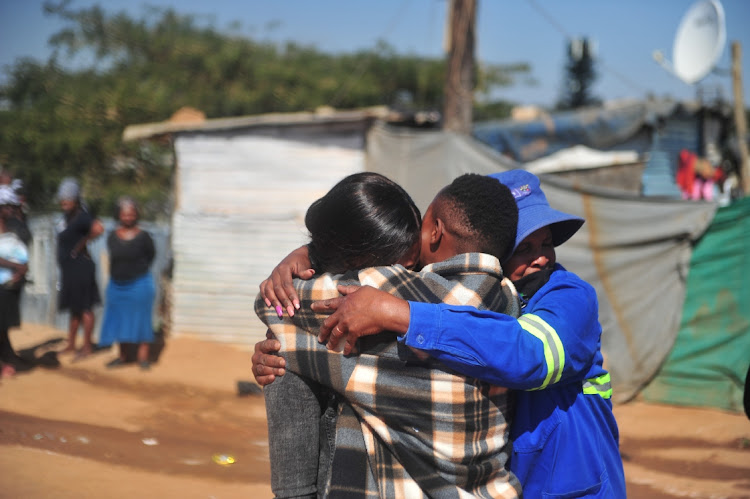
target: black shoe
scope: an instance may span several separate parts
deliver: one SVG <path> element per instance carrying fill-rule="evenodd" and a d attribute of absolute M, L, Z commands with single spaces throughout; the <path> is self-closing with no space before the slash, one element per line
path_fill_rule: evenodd
<path fill-rule="evenodd" d="M 124 365 L 126 363 L 119 357 L 107 363 L 106 366 L 108 369 L 115 368 L 119 367 Z"/>
<path fill-rule="evenodd" d="M 14 353 L 11 358 L 10 358 L 4 362 L 10 365 L 15 369 L 16 373 L 19 373 L 29 371 L 35 367 L 34 363 L 30 362 Z"/>

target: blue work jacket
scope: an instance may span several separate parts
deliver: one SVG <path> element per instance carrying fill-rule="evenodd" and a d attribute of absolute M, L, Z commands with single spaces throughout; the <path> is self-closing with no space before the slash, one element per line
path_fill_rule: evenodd
<path fill-rule="evenodd" d="M 513 443 L 511 470 L 520 480 L 525 498 L 626 497 L 624 473 L 619 450 L 619 431 L 612 411 L 610 375 L 603 367 L 596 293 L 593 287 L 558 264 L 546 283 L 527 300 L 520 318 L 471 308 L 410 302 L 410 325 L 405 338 L 406 344 L 425 351 L 457 371 L 491 383 L 516 390 L 516 407 L 511 428 Z"/>

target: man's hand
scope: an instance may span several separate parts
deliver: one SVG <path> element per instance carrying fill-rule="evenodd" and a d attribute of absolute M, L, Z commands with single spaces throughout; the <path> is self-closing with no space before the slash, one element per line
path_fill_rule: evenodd
<path fill-rule="evenodd" d="M 289 254 L 274 268 L 269 278 L 260 283 L 260 292 L 267 306 L 274 307 L 279 317 L 283 315 L 285 309 L 289 316 L 294 316 L 294 310 L 300 307 L 299 298 L 294 289 L 292 279 L 296 277 L 305 280 L 312 278 L 315 272 L 311 267 L 307 246 L 302 246 Z"/>
<path fill-rule="evenodd" d="M 16 263 L 6 259 L 0 258 L 0 267 L 9 269 L 12 273 L 10 281 L 13 283 L 17 282 L 22 279 L 27 272 L 28 268 L 27 264 L 22 264 Z"/>
<path fill-rule="evenodd" d="M 337 350 L 341 339 L 345 337 L 346 341 L 343 352 L 347 355 L 351 353 L 359 337 L 376 334 L 385 330 L 403 334 L 408 330 L 410 316 L 408 302 L 384 292 L 368 286 L 339 286 L 338 289 L 344 296 L 337 298 L 312 303 L 312 308 L 315 312 L 326 313 L 334 313 L 323 322 L 318 339 L 321 343 L 327 342 L 328 350 Z"/>
<path fill-rule="evenodd" d="M 273 339 L 267 339 L 256 343 L 252 360 L 252 372 L 257 383 L 263 387 L 273 382 L 277 376 L 283 376 L 285 373 L 285 359 L 274 354 L 280 350 L 281 346 L 280 341 Z"/>

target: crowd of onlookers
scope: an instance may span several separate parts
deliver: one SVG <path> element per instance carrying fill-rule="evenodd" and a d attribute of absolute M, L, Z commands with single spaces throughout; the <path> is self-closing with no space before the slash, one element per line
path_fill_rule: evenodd
<path fill-rule="evenodd" d="M 150 369 L 149 347 L 154 337 L 152 314 L 156 288 L 150 269 L 155 256 L 155 247 L 150 234 L 140 228 L 138 206 L 132 198 L 122 196 L 116 206 L 116 227 L 106 236 L 109 255 L 109 276 L 99 346 L 120 345 L 119 355 L 106 365 L 112 369 L 130 362 L 126 345 L 137 344 L 137 360 L 142 370 Z M 73 360 L 80 360 L 94 352 L 93 335 L 95 323 L 94 307 L 102 302 L 96 278 L 95 263 L 88 251 L 88 242 L 102 236 L 105 231 L 104 225 L 88 208 L 82 197 L 79 183 L 73 177 L 61 180 L 56 196 L 62 215 L 56 229 L 57 253 L 60 281 L 57 303 L 58 310 L 67 312 L 69 316 L 67 342 L 59 353 L 75 355 Z M 29 269 L 29 254 L 32 236 L 27 223 L 28 208 L 25 202 L 22 182 L 3 170 L 0 174 L 0 366 L 4 377 L 33 367 L 33 360 L 18 356 L 10 341 L 9 330 L 21 326 L 20 302 Z M 83 344 L 77 349 L 76 344 L 79 328 L 83 333 Z"/>

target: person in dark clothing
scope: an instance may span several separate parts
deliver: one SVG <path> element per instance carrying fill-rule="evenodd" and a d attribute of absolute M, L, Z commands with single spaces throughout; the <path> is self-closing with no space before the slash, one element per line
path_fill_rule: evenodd
<path fill-rule="evenodd" d="M 69 310 L 70 316 L 67 347 L 60 353 L 74 352 L 78 327 L 83 325 L 84 341 L 82 348 L 75 357 L 79 359 L 90 354 L 93 350 L 92 339 L 95 317 L 92 308 L 101 302 L 99 291 L 95 276 L 95 264 L 90 255 L 86 245 L 88 241 L 97 238 L 103 231 L 103 227 L 89 212 L 82 203 L 78 184 L 74 179 L 66 178 L 60 184 L 57 196 L 64 215 L 57 238 L 57 257 L 61 272 L 61 287 L 58 303 L 59 310 Z"/>
<path fill-rule="evenodd" d="M 12 198 L 5 199 L 12 199 L 12 204 L 6 204 L 2 207 L 6 210 L 5 226 L 7 230 L 16 234 L 21 241 L 25 244 L 27 248 L 31 248 L 32 235 L 27 224 L 27 218 L 24 209 L 23 182 L 19 179 L 13 179 L 10 173 L 6 170 L 0 170 L 0 187 L 7 189 L 6 193 L 12 193 Z"/>
<path fill-rule="evenodd" d="M 31 245 L 33 238 L 29 228 L 26 222 L 23 218 L 20 208 L 20 205 L 9 205 L 8 207 L 10 214 L 6 222 L 6 229 L 16 234 L 19 239 L 28 247 Z"/>
<path fill-rule="evenodd" d="M 5 230 L 16 235 L 26 247 L 27 251 L 31 251 L 32 240 L 33 240 L 31 232 L 27 224 L 25 215 L 22 209 L 22 197 L 19 193 L 18 189 L 14 187 L 16 181 L 5 184 L 0 184 L 0 189 L 3 189 L 4 195 L 5 203 L 0 209 L 5 211 L 3 215 L 5 226 Z M 6 289 L 10 294 L 9 298 L 14 303 L 13 310 L 14 317 L 13 322 L 16 326 L 20 326 L 20 305 L 22 292 L 27 282 L 28 275 L 26 273 L 12 283 L 6 284 Z"/>
<path fill-rule="evenodd" d="M 28 255 L 27 248 L 16 234 L 9 230 L 6 222 L 11 217 L 12 209 L 17 201 L 17 197 L 10 187 L 3 184 L 0 188 L 0 368 L 3 377 L 13 375 L 17 369 L 25 367 L 25 362 L 16 354 L 9 340 L 9 329 L 20 325 L 20 317 L 19 302 L 20 292 L 19 283 L 22 283 L 27 270 Z"/>
<path fill-rule="evenodd" d="M 129 198 L 121 198 L 118 203 L 117 218 L 120 225 L 107 237 L 107 244 L 110 256 L 110 279 L 106 292 L 106 303 L 100 341 L 100 345 L 107 346 L 115 342 L 119 343 L 119 356 L 106 365 L 111 368 L 123 365 L 127 360 L 127 352 L 123 344 L 138 343 L 137 359 L 142 370 L 149 369 L 149 345 L 154 340 L 152 313 L 156 289 L 153 277 L 149 270 L 155 255 L 154 243 L 149 233 L 141 229 L 138 224 L 138 210 L 135 202 Z"/>

